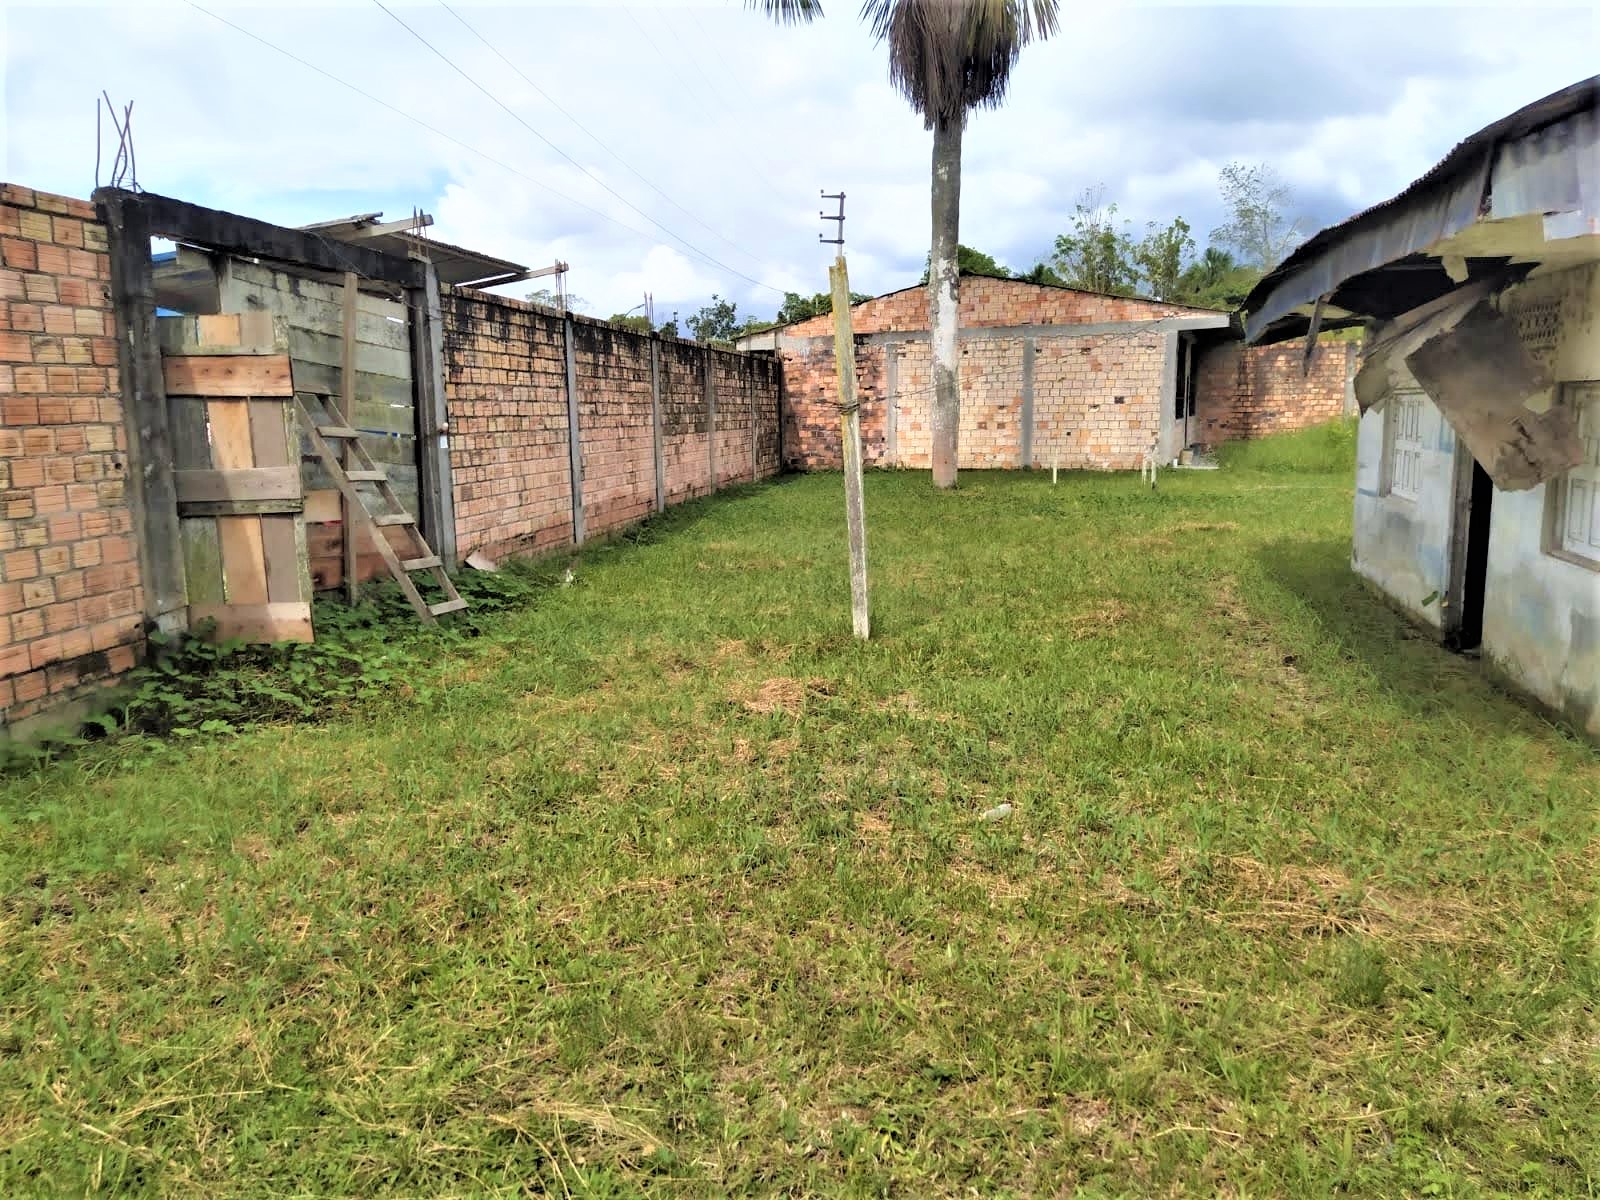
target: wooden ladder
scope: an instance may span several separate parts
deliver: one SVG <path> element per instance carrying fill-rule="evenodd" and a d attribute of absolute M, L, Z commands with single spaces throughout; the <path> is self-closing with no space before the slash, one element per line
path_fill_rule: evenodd
<path fill-rule="evenodd" d="M 346 586 L 352 598 L 355 593 L 355 539 L 357 522 L 366 527 L 387 568 L 424 624 L 434 624 L 438 616 L 467 608 L 469 603 L 460 596 L 444 569 L 441 558 L 431 550 L 411 513 L 407 513 L 385 474 L 360 444 L 360 435 L 334 398 L 328 395 L 321 398 L 333 423 L 320 422 L 302 398 L 296 400 L 310 444 L 339 490 L 344 502 L 344 522 Z M 390 526 L 407 526 L 417 549 L 417 556 L 401 560 L 383 530 Z M 424 599 L 410 576 L 415 572 L 431 572 L 448 599 L 430 606 Z M 355 486 L 357 482 L 373 482 L 390 511 L 378 514 L 369 512 Z"/>

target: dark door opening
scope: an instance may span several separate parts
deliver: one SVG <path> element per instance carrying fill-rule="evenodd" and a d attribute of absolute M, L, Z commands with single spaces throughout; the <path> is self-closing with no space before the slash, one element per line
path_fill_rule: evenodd
<path fill-rule="evenodd" d="M 1452 640 L 1454 649 L 1465 652 L 1478 650 L 1482 640 L 1491 511 L 1494 491 L 1492 480 L 1482 466 L 1474 459 L 1467 516 L 1467 533 L 1459 625 Z"/>

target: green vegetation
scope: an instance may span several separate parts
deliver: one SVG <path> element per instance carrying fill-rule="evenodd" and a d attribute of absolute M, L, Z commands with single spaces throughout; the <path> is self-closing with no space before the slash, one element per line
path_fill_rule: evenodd
<path fill-rule="evenodd" d="M 868 477 L 876 639 L 850 638 L 838 475 L 796 478 L 677 510 L 631 537 L 541 569 L 474 636 L 405 634 L 376 618 L 365 627 L 407 662 L 383 691 L 337 700 L 319 723 L 280 723 L 173 742 L 126 737 L 0 785 L 0 1195 L 706 1196 L 1585 1195 L 1597 1188 L 1595 755 L 1409 629 L 1348 574 L 1349 473 L 1280 469 L 1312 452 L 1251 449 L 1220 472 L 1165 472 L 1155 493 L 1130 476 L 965 473 L 960 490 L 935 494 L 912 472 Z"/>
<path fill-rule="evenodd" d="M 1357 418 L 1337 420 L 1292 433 L 1222 444 L 1216 455 L 1221 465 L 1238 470 L 1269 472 L 1294 472 L 1335 475 L 1343 483 L 1353 478 L 1356 462 Z"/>

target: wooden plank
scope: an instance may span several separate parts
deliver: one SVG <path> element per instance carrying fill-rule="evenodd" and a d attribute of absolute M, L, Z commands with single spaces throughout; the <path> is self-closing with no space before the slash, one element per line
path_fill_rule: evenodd
<path fill-rule="evenodd" d="M 310 603 L 306 600 L 280 603 L 232 604 L 203 604 L 190 606 L 191 621 L 212 620 L 216 622 L 215 636 L 219 639 L 239 639 L 250 642 L 313 641 Z"/>
<path fill-rule="evenodd" d="M 290 442 L 288 425 L 292 420 L 292 402 L 276 400 L 251 400 L 249 404 L 250 433 L 253 457 L 257 467 L 270 467 L 294 465 L 298 470 L 298 442 Z"/>
<path fill-rule="evenodd" d="M 187 588 L 187 599 L 191 607 L 198 604 L 222 604 L 225 599 L 221 553 L 216 519 L 209 517 L 179 519 L 180 538 Z"/>
<path fill-rule="evenodd" d="M 343 339 L 341 333 L 297 328 L 290 330 L 288 350 L 297 363 L 337 373 L 343 365 Z M 412 362 L 407 349 L 389 344 L 390 335 L 385 332 L 385 343 L 377 344 L 364 340 L 358 326 L 356 368 L 358 372 L 409 381 L 413 374 Z"/>
<path fill-rule="evenodd" d="M 214 397 L 240 397 L 293 396 L 289 355 L 259 355 L 165 356 L 162 361 L 166 394 Z"/>
<path fill-rule="evenodd" d="M 175 356 L 216 355 L 266 355 L 286 353 L 288 349 L 287 325 L 276 319 L 270 311 L 199 315 L 168 316 L 158 318 L 158 333 L 163 354 Z"/>
<path fill-rule="evenodd" d="M 336 521 L 322 523 L 307 523 L 305 527 L 309 566 L 313 588 L 322 591 L 341 588 L 343 579 L 343 547 L 342 526 Z M 409 528 L 399 527 L 378 531 L 363 523 L 357 523 L 356 532 L 358 581 L 389 578 L 387 568 L 372 539 L 376 533 L 385 536 L 398 559 L 411 558 L 416 553 Z"/>
<path fill-rule="evenodd" d="M 303 563 L 299 547 L 303 539 L 297 539 L 295 528 L 303 522 L 296 514 L 260 517 L 262 543 L 265 559 L 267 599 L 269 603 L 288 602 L 309 599 L 309 593 L 302 593 L 301 587 Z"/>
<path fill-rule="evenodd" d="M 187 502 L 280 500 L 299 499 L 303 496 L 299 467 L 278 466 L 227 470 L 205 469 L 181 470 L 175 473 L 179 505 Z"/>
<path fill-rule="evenodd" d="M 98 215 L 107 230 L 109 278 L 117 332 L 118 377 L 127 431 L 127 478 L 132 506 L 145 618 L 171 629 L 187 607 L 182 547 L 172 474 L 174 458 L 157 331 L 151 244 L 150 212 L 139 195 L 116 189 L 99 189 L 94 196 Z"/>
<path fill-rule="evenodd" d="M 222 309 L 232 312 L 269 311 L 286 320 L 290 336 L 290 351 L 336 367 L 341 360 L 336 342 L 342 337 L 343 313 L 342 285 L 321 282 L 263 265 L 235 262 L 222 288 Z M 356 338 L 360 344 L 406 352 L 409 345 L 405 304 L 363 292 L 358 296 Z M 317 349 L 331 345 L 335 353 L 331 360 Z M 334 341 L 308 339 L 307 334 L 321 335 Z"/>
<path fill-rule="evenodd" d="M 304 518 L 307 524 L 333 522 L 340 520 L 339 493 L 336 488 L 308 490 L 305 495 Z"/>
<path fill-rule="evenodd" d="M 422 557 L 403 560 L 401 564 L 403 569 L 409 572 L 434 568 L 442 565 L 442 560 L 436 555 Z"/>
<path fill-rule="evenodd" d="M 220 516 L 216 518 L 221 552 L 226 599 L 232 604 L 258 604 L 267 602 L 266 568 L 260 516 Z"/>
<path fill-rule="evenodd" d="M 372 524 L 380 527 L 399 526 L 415 526 L 415 519 L 410 513 L 385 513 L 371 516 Z"/>
<path fill-rule="evenodd" d="M 416 445 L 414 459 L 419 465 L 418 485 L 411 509 L 421 516 L 422 529 L 445 564 L 453 567 L 458 559 L 450 451 L 447 434 L 449 414 L 443 371 L 443 320 L 437 272 L 432 263 L 426 263 L 426 287 L 408 292 L 411 308 L 411 337 L 413 364 Z"/>
<path fill-rule="evenodd" d="M 185 518 L 220 517 L 226 516 L 299 514 L 304 512 L 304 501 L 300 497 L 291 499 L 179 501 L 177 505 L 179 516 Z"/>
<path fill-rule="evenodd" d="M 468 602 L 463 599 L 457 598 L 429 606 L 429 611 L 432 615 L 436 616 L 462 610 L 468 608 Z"/>
<path fill-rule="evenodd" d="M 356 374 L 358 278 L 355 272 L 347 271 L 344 276 L 342 303 L 340 390 L 342 420 L 353 423 L 356 413 Z M 353 488 L 348 490 L 341 489 L 343 503 L 341 511 L 344 539 L 342 558 L 347 601 L 354 606 L 358 596 L 358 578 L 357 548 L 353 534 L 354 518 L 353 508 L 362 507 L 362 502 Z M 351 464 L 351 440 L 343 440 L 339 446 L 341 467 L 348 469 Z"/>
<path fill-rule="evenodd" d="M 261 518 L 257 516 L 226 516 L 217 518 L 224 583 L 224 594 L 230 604 L 262 604 L 267 602 L 265 562 L 261 538 Z M 213 462 L 219 470 L 245 470 L 255 466 L 250 435 L 249 406 L 245 400 L 210 400 L 207 405 Z"/>
<path fill-rule="evenodd" d="M 335 242 L 328 238 L 146 192 L 135 194 L 105 190 L 96 196 L 117 199 L 122 207 L 139 213 L 146 226 L 144 253 L 148 261 L 148 236 L 152 234 L 242 255 L 296 263 L 327 270 L 357 269 L 364 277 L 415 287 L 421 283 L 421 270 L 417 263 L 364 246 Z"/>
<path fill-rule="evenodd" d="M 215 520 L 207 516 L 187 514 L 180 504 L 178 528 L 186 591 L 187 603 L 223 603 L 224 595 L 221 554 Z M 169 397 L 167 401 L 175 462 L 174 482 L 188 471 L 210 470 L 212 462 L 205 400 L 191 397 Z"/>
<path fill-rule="evenodd" d="M 368 373 L 358 369 L 356 376 L 355 407 L 347 416 L 360 426 L 410 434 L 415 432 L 414 403 L 411 380 Z M 344 391 L 341 369 L 328 367 L 293 358 L 292 365 L 295 392 L 340 396 Z"/>

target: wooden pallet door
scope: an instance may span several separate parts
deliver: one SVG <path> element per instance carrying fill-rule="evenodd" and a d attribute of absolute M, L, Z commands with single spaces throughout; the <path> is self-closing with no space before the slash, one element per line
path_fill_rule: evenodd
<path fill-rule="evenodd" d="M 266 313 L 162 318 L 163 369 L 173 432 L 178 506 L 191 624 L 215 620 L 217 637 L 254 641 L 312 641 L 311 588 L 306 547 L 300 462 L 300 435 L 288 353 L 281 326 Z"/>

